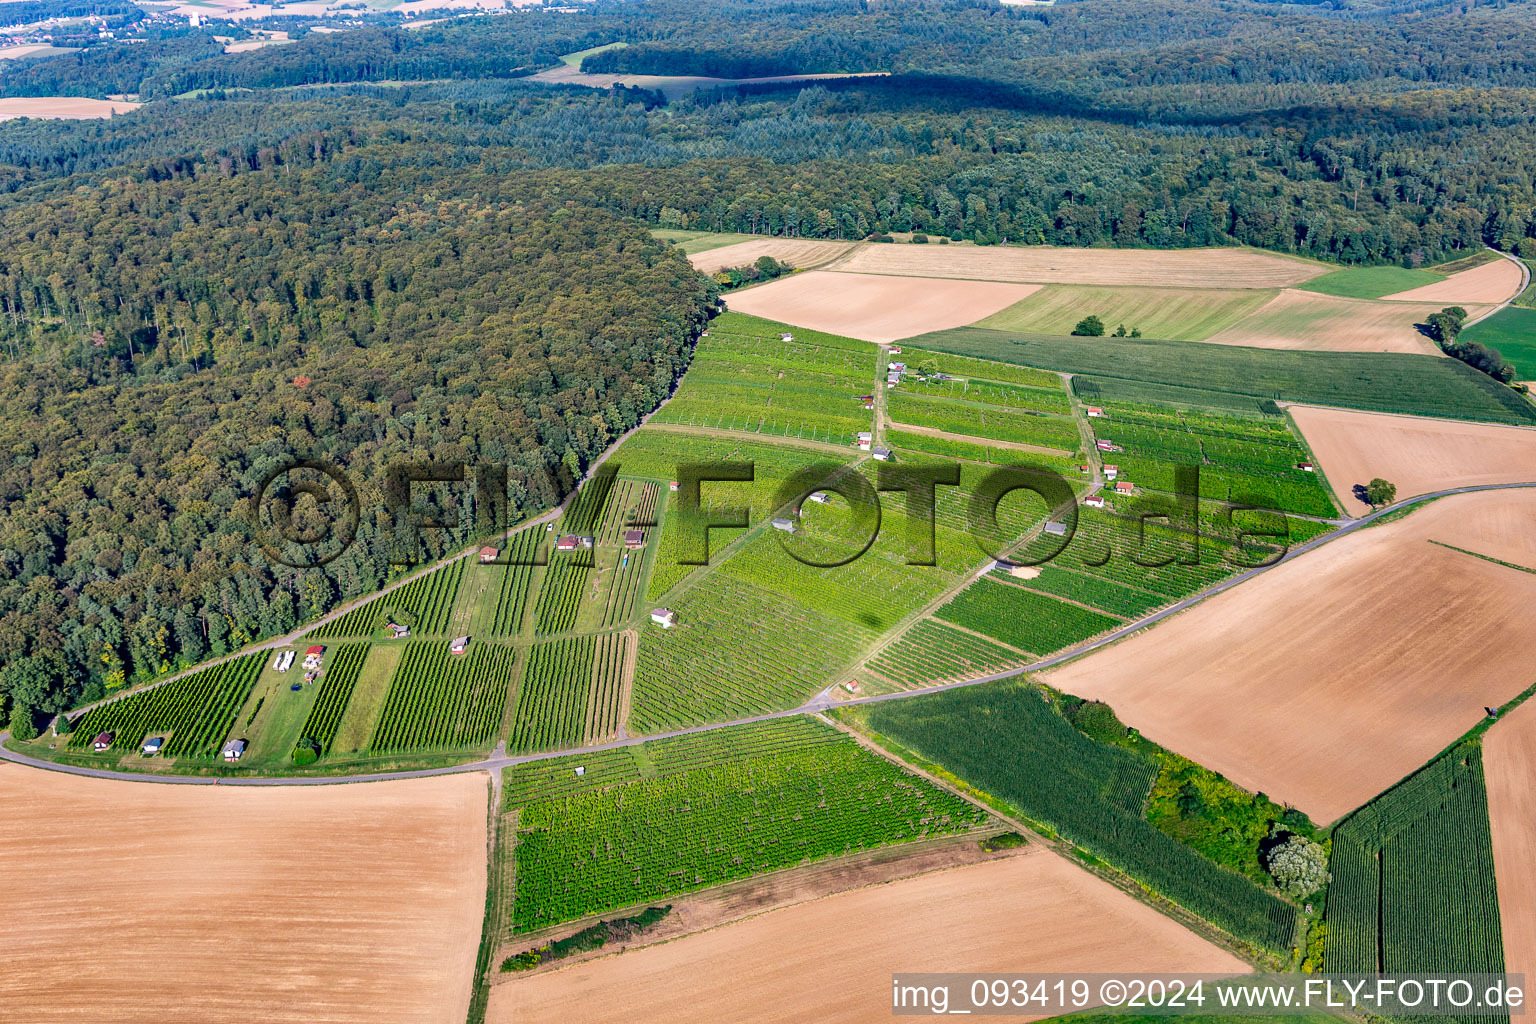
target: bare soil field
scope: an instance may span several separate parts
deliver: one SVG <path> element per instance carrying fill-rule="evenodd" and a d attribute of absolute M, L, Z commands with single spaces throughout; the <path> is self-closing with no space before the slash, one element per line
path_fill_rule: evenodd
<path fill-rule="evenodd" d="M 42 1024 L 58 1021 L 146 1019 L 165 1013 L 187 1021 L 300 1020 L 311 1022 L 462 1022 L 466 1016 L 483 916 L 486 875 L 487 780 L 479 773 L 409 781 L 310 787 L 229 787 L 120 782 L 85 778 L 0 764 L 0 903 L 0 920 L 5 922 L 5 969 L 0 972 L 0 1020 Z"/>
<path fill-rule="evenodd" d="M 1485 736 L 1483 752 L 1506 966 L 1509 972 L 1536 973 L 1536 882 L 1530 868 L 1536 861 L 1536 768 L 1536 705 L 1528 703 L 1513 711 L 1506 720 L 1496 724 Z"/>
<path fill-rule="evenodd" d="M 1536 481 L 1536 429 L 1301 406 L 1288 408 L 1342 505 L 1349 514 L 1359 516 L 1370 510 L 1368 504 L 1355 498 L 1353 488 L 1379 476 L 1396 484 L 1399 499 L 1448 488 L 1480 484 Z"/>
<path fill-rule="evenodd" d="M 1536 492 L 1508 490 L 1444 497 L 1395 523 L 1364 529 L 1291 561 L 1108 648 L 1044 674 L 1044 681 L 1070 694 L 1104 701 L 1151 739 L 1224 774 L 1238 784 L 1303 810 L 1319 823 L 1334 821 L 1407 775 L 1481 719 L 1485 705 L 1499 706 L 1531 683 L 1529 649 L 1536 635 L 1528 610 L 1536 600 L 1536 575 L 1442 546 L 1450 545 L 1536 569 Z"/>
<path fill-rule="evenodd" d="M 1059 247 L 1000 247 L 864 244 L 838 270 L 861 273 L 1033 283 L 1202 288 L 1277 288 L 1296 284 L 1327 272 L 1323 266 L 1260 251 L 1236 248 L 1165 250 L 1124 250 Z"/>
<path fill-rule="evenodd" d="M 753 917 L 681 939 L 499 984 L 493 990 L 486 1019 L 493 1024 L 609 1021 L 622 1006 L 624 1020 L 672 1024 L 752 1020 L 887 1021 L 891 1018 L 890 974 L 894 971 L 1124 971 L 1248 972 L 1248 965 L 1057 855 L 1044 849 L 848 892 Z"/>
<path fill-rule="evenodd" d="M 1501 303 L 1515 296 L 1521 289 L 1522 277 L 1520 267 L 1511 260 L 1500 258 L 1471 269 L 1453 274 L 1443 281 L 1384 296 L 1383 301 L 1400 301 L 1467 304 L 1476 303 Z"/>
<path fill-rule="evenodd" d="M 105 118 L 137 109 L 142 104 L 135 102 L 102 100 L 74 97 L 12 97 L 0 99 L 0 121 L 26 117 L 45 119 L 90 119 Z"/>
<path fill-rule="evenodd" d="M 690 254 L 690 261 L 696 269 L 710 274 L 727 267 L 738 267 L 751 264 L 765 254 L 799 269 L 811 268 L 848 253 L 854 247 L 853 243 L 828 240 L 765 237 Z"/>
<path fill-rule="evenodd" d="M 928 280 L 860 274 L 810 271 L 733 293 L 726 299 L 729 309 L 820 331 L 876 342 L 890 342 L 933 331 L 963 326 L 1010 306 L 1036 291 L 1040 286 L 979 281 Z"/>
<path fill-rule="evenodd" d="M 1263 348 L 1366 352 L 1391 352 L 1438 355 L 1440 351 L 1433 341 L 1414 327 L 1441 306 L 1346 298 L 1287 288 L 1257 312 L 1226 329 L 1203 339 L 1212 343 Z M 1473 318 L 1487 311 L 1485 306 L 1468 307 Z"/>

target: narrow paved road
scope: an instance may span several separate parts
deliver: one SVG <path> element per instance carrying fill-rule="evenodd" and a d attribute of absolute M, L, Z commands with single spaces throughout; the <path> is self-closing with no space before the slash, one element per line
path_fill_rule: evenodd
<path fill-rule="evenodd" d="M 1054 667 L 1115 642 L 1227 590 L 1333 540 L 1369 526 L 1398 511 L 1442 497 L 1475 492 L 1536 488 L 1535 482 L 1475 485 L 1437 491 L 1405 499 L 1346 523 L 1338 529 L 1305 542 L 1269 564 L 1252 568 L 1089 642 L 1028 665 L 967 680 L 939 684 L 918 689 L 838 701 L 832 698 L 830 687 L 798 707 L 778 712 L 641 736 L 631 736 L 600 745 L 513 756 L 504 754 L 502 745 L 488 758 L 453 766 L 410 771 L 328 777 L 218 778 L 187 776 L 159 776 L 56 764 L 5 748 L 9 733 L 0 733 L 0 760 L 86 777 L 151 783 L 249 786 L 325 785 L 408 779 L 487 770 L 498 776 L 503 768 L 565 756 L 616 749 L 651 741 L 712 731 L 728 727 L 826 711 L 834 707 L 904 699 L 1001 680 Z"/>

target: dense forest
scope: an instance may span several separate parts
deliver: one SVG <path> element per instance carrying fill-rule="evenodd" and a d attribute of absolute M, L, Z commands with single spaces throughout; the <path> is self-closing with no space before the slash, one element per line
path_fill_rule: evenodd
<path fill-rule="evenodd" d="M 211 32 L 152 24 L 138 39 L 0 67 L 0 95 L 141 95 L 143 109 L 105 122 L 14 121 L 0 125 L 0 436 L 0 690 L 24 719 L 281 630 L 378 585 L 389 572 L 377 500 L 383 468 L 402 459 L 509 463 L 513 515 L 543 508 L 619 434 L 668 394 L 714 301 L 716 286 L 644 231 L 646 225 L 838 238 L 912 230 L 981 242 L 1164 247 L 1249 244 L 1347 263 L 1430 264 L 1488 244 L 1536 256 L 1536 40 L 1530 3 L 1252 3 L 1245 0 L 1090 0 L 1020 9 L 981 0 L 727 0 L 713 5 L 654 0 L 318 34 L 299 29 L 292 45 L 227 55 Z M 262 557 L 242 504 L 271 467 L 296 456 L 337 462 L 360 483 L 367 508 L 357 546 L 325 568 L 292 570 Z M 817 83 L 733 85 L 670 102 L 646 89 L 599 90 L 526 81 L 568 52 L 624 41 L 585 60 L 587 70 L 733 77 L 870 70 L 888 75 Z M 466 525 L 433 538 L 432 552 L 467 539 Z M 46 11 L 91 0 L 26 0 Z"/>

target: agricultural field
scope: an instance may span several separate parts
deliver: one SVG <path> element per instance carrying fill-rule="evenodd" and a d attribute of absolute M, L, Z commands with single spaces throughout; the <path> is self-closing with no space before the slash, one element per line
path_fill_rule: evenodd
<path fill-rule="evenodd" d="M 1007 308 L 1028 296 L 1038 286 L 981 281 L 947 280 L 811 271 L 731 293 L 726 300 L 731 310 L 872 342 L 891 342 L 926 332 L 962 326 Z"/>
<path fill-rule="evenodd" d="M 1410 269 L 1397 266 L 1378 266 L 1374 267 L 1349 267 L 1332 271 L 1297 286 L 1299 290 L 1345 298 L 1362 299 L 1378 299 L 1384 296 L 1444 281 L 1447 276 L 1424 269 Z"/>
<path fill-rule="evenodd" d="M 1350 515 L 1364 515 L 1371 506 L 1355 494 L 1355 489 L 1378 477 L 1396 484 L 1398 500 L 1448 488 L 1491 483 L 1536 481 L 1536 431 L 1522 428 L 1298 406 L 1287 410 L 1311 447 L 1338 500 Z"/>
<path fill-rule="evenodd" d="M 1523 276 L 1518 264 L 1511 259 L 1493 258 L 1473 267 L 1449 274 L 1444 280 L 1385 295 L 1384 299 L 1394 301 L 1457 304 L 1471 308 L 1472 304 L 1489 303 L 1501 303 L 1515 297 L 1521 288 Z"/>
<path fill-rule="evenodd" d="M 1508 971 L 1529 973 L 1536 969 L 1536 894 L 1532 890 L 1531 864 L 1536 856 L 1536 833 L 1530 825 L 1536 818 L 1536 790 L 1530 783 L 1536 776 L 1536 705 L 1518 708 L 1484 735 L 1482 753 L 1505 958 Z"/>
<path fill-rule="evenodd" d="M 1052 470 L 1064 476 L 1084 476 L 1079 468 L 1082 464 L 1077 457 L 1044 454 L 1031 446 L 997 442 L 984 443 L 979 440 L 961 440 L 939 431 L 928 433 L 891 427 L 884 434 L 885 442 L 901 457 L 918 463 L 926 461 L 925 456 L 938 456 L 953 460 L 964 460 L 996 466 L 1014 466 L 1025 465 Z"/>
<path fill-rule="evenodd" d="M 321 757 L 329 752 L 370 648 L 366 643 L 350 643 L 333 646 L 326 654 L 315 700 L 299 734 L 301 739 L 312 741 Z"/>
<path fill-rule="evenodd" d="M 86 1019 L 121 1021 L 145 1017 L 147 1007 L 184 1007 L 194 1019 L 298 1019 L 329 1024 L 365 1020 L 423 1023 L 465 1019 L 484 910 L 487 785 L 483 774 L 353 785 L 278 788 L 124 783 L 0 764 L 0 877 L 28 883 L 0 885 L 0 916 L 7 922 L 6 969 L 0 973 L 0 1001 L 31 1024 L 59 1024 Z"/>
<path fill-rule="evenodd" d="M 848 339 L 794 334 L 794 341 L 781 341 L 780 334 L 794 331 L 779 323 L 740 316 L 721 316 L 713 322 L 707 337 L 700 340 L 689 368 L 672 399 L 651 418 L 656 423 L 772 435 L 839 445 L 851 445 L 857 432 L 869 429 L 871 417 L 857 397 L 873 389 L 877 367 L 875 348 Z"/>
<path fill-rule="evenodd" d="M 654 237 L 676 244 L 691 256 L 715 249 L 758 240 L 757 236 L 738 233 L 719 233 L 694 230 L 657 228 L 650 231 Z"/>
<path fill-rule="evenodd" d="M 71 751 L 90 751 L 94 738 L 101 733 L 114 734 L 109 756 L 136 755 L 148 735 L 163 735 L 166 740 L 160 757 L 212 761 L 218 754 L 268 656 L 263 651 L 241 655 L 194 672 L 178 680 L 105 703 L 79 717 L 68 746 Z"/>
<path fill-rule="evenodd" d="M 1242 288 L 1265 289 L 1287 287 L 1318 276 L 1328 270 L 1324 265 L 1257 250 L 1229 248 L 1158 250 L 1075 248 L 1044 246 L 1018 247 L 920 246 L 870 244 L 858 246 L 850 257 L 838 263 L 837 270 L 845 272 L 1028 283 L 1169 288 Z"/>
<path fill-rule="evenodd" d="M 1194 341 L 1202 341 L 1258 310 L 1275 296 L 1274 290 L 1203 288 L 1138 288 L 1077 285 L 1050 285 L 1004 310 L 973 322 L 979 327 L 1039 334 L 1069 335 L 1078 322 L 1088 315 L 1097 315 L 1111 332 L 1121 325 L 1128 332 L 1135 328 L 1144 337 Z"/>
<path fill-rule="evenodd" d="M 1323 968 L 1329 972 L 1400 973 L 1436 972 L 1501 973 L 1506 969 L 1481 749 L 1468 742 L 1453 749 L 1350 816 L 1333 832 L 1332 879 L 1325 908 L 1328 935 Z"/>
<path fill-rule="evenodd" d="M 522 530 L 512 536 L 500 550 L 498 558 L 511 564 L 488 570 L 499 574 L 494 608 L 487 633 L 493 637 L 513 637 L 521 632 L 529 606 L 534 578 L 539 569 L 534 563 L 539 559 L 547 531 L 537 527 Z M 542 556 L 547 559 L 547 550 Z"/>
<path fill-rule="evenodd" d="M 926 619 L 919 622 L 871 659 L 860 676 L 866 691 L 879 692 L 920 687 L 975 677 L 1020 666 L 1031 660 L 1028 654 L 1002 645 L 975 634 L 933 619 Z"/>
<path fill-rule="evenodd" d="M 507 742 L 508 751 L 519 753 L 573 747 L 600 742 L 615 735 L 619 725 L 628 637 L 620 632 L 593 636 L 583 636 L 537 644 L 529 649 L 513 706 L 512 723 Z"/>
<path fill-rule="evenodd" d="M 1130 339 L 1039 336 L 974 328 L 964 328 L 922 336 L 920 346 L 972 357 L 1007 361 L 1049 370 L 1267 400 L 1277 400 L 1411 414 L 1518 424 L 1536 424 L 1536 411 L 1517 393 L 1461 362 L 1439 356 L 1380 353 L 1271 350 L 1230 345 Z"/>
<path fill-rule="evenodd" d="M 839 712 L 876 734 L 888 738 L 1045 827 L 1243 941 L 1283 955 L 1291 947 L 1295 930 L 1295 908 L 1241 875 L 1218 866 L 1148 823 L 1142 814 L 1158 768 L 1156 761 L 1130 750 L 1091 739 L 1068 721 L 1040 688 L 1013 680 L 977 685 L 904 700 L 864 705 Z"/>
<path fill-rule="evenodd" d="M 973 583 L 935 614 L 940 619 L 999 640 L 1020 650 L 1043 656 L 1074 645 L 1123 624 L 1124 620 L 1072 603 L 984 577 Z"/>
<path fill-rule="evenodd" d="M 317 638 L 371 637 L 393 619 L 409 626 L 414 636 L 439 636 L 447 634 L 467 559 L 458 558 L 441 567 L 414 577 L 394 590 L 366 602 L 316 628 L 311 635 Z"/>
<path fill-rule="evenodd" d="M 1518 380 L 1527 381 L 1536 380 L 1536 308 L 1509 307 L 1466 329 L 1461 336 L 1464 341 L 1475 342 L 1499 351 L 1504 358 L 1516 366 Z M 1536 284 L 1531 289 L 1536 295 Z"/>
<path fill-rule="evenodd" d="M 1536 495 L 1521 491 L 1468 494 L 1441 499 L 1398 521 L 1340 538 L 1138 634 L 1042 675 L 1045 683 L 1081 697 L 1105 701 L 1147 737 L 1221 773 L 1246 789 L 1264 792 L 1322 822 L 1334 821 L 1413 771 L 1482 718 L 1484 706 L 1500 706 L 1530 682 L 1523 644 L 1509 642 L 1528 633 L 1523 611 L 1536 597 L 1536 574 L 1509 566 L 1536 566 Z"/>
<path fill-rule="evenodd" d="M 765 254 L 802 271 L 845 255 L 854 248 L 854 243 L 814 239 L 720 235 L 716 236 L 700 236 L 683 243 L 692 264 L 698 270 L 711 274 L 724 268 L 750 265 Z M 703 243 L 718 238 L 739 238 L 743 240 L 720 246 Z"/>
<path fill-rule="evenodd" d="M 59 96 L 61 97 L 12 97 L 0 98 L 0 121 L 22 118 L 84 120 L 108 118 L 135 110 L 143 104 L 134 102 Z"/>
<path fill-rule="evenodd" d="M 1353 353 L 1403 353 L 1436 356 L 1440 353 L 1434 341 L 1415 327 L 1443 307 L 1444 303 L 1364 300 L 1287 289 L 1257 311 L 1237 323 L 1202 340 L 1215 344 L 1266 349 L 1331 351 Z M 1487 306 L 1467 306 L 1473 318 L 1488 310 Z"/>
<path fill-rule="evenodd" d="M 1245 972 L 1248 965 L 1064 859 L 1041 849 L 1025 853 L 838 893 L 681 938 L 561 970 L 510 980 L 493 988 L 487 1020 L 493 1024 L 555 1019 L 583 1024 L 612 1020 L 612 1007 L 622 1005 L 628 1018 L 648 1022 L 712 1022 L 733 1019 L 743 1006 L 771 1006 L 782 1020 L 857 1020 L 889 1002 L 889 965 L 920 962 L 932 971 L 1007 971 L 1024 962 L 1037 971 L 1100 971 Z M 838 935 L 839 954 L 830 958 L 821 944 L 805 941 L 805 936 Z M 695 979 L 682 988 L 675 981 L 682 977 Z"/>
<path fill-rule="evenodd" d="M 476 641 L 464 654 L 452 655 L 446 642 L 414 641 L 407 643 L 384 702 L 382 713 L 369 745 L 374 752 L 484 747 L 490 743 L 500 727 L 516 654 L 514 648 Z"/>
<path fill-rule="evenodd" d="M 739 727 L 740 734 L 767 729 L 773 742 L 745 757 L 683 767 L 611 786 L 595 787 L 519 806 L 515 852 L 517 885 L 512 917 L 515 930 L 531 930 L 768 871 L 857 851 L 961 832 L 986 824 L 988 816 L 960 798 L 936 788 L 845 738 L 826 742 L 830 727 L 806 720 Z"/>
<path fill-rule="evenodd" d="M 917 384 L 908 389 L 905 385 L 889 393 L 888 414 L 894 427 L 924 428 L 950 435 L 991 440 L 1046 449 L 1046 454 L 1055 453 L 1068 457 L 1081 450 L 1081 435 L 1074 421 L 1066 416 L 1056 416 L 984 401 L 962 401 L 944 397 L 933 397 L 921 390 L 925 385 Z"/>

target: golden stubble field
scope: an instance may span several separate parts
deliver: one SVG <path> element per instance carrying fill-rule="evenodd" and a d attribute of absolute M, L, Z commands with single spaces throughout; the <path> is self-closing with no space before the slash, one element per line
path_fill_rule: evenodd
<path fill-rule="evenodd" d="M 1288 410 L 1313 452 L 1316 460 L 1346 511 L 1357 517 L 1369 511 L 1369 505 L 1354 498 L 1353 487 L 1379 477 L 1396 484 L 1399 499 L 1455 487 L 1493 483 L 1536 482 L 1536 430 L 1519 427 L 1291 405 Z"/>
<path fill-rule="evenodd" d="M 1440 305 L 1345 298 L 1286 288 L 1265 306 L 1231 326 L 1204 339 L 1210 343 L 1262 348 L 1366 352 L 1392 352 L 1431 355 L 1441 355 L 1437 345 L 1414 326 L 1441 309 Z M 1473 317 L 1487 311 L 1488 306 L 1477 306 L 1468 310 Z"/>
<path fill-rule="evenodd" d="M 487 1019 L 490 1024 L 575 1024 L 615 1020 L 677 1024 L 759 1021 L 876 1022 L 890 1020 L 892 971 L 1112 971 L 1248 972 L 1247 964 L 1052 852 L 1037 848 L 1020 855 L 845 892 L 763 914 L 675 940 L 524 978 L 507 979 L 493 989 Z"/>
<path fill-rule="evenodd" d="M 486 876 L 487 780 L 479 773 L 418 780 L 330 786 L 248 787 L 138 783 L 84 778 L 4 763 L 0 770 L 0 920 L 5 922 L 4 969 L 0 971 L 0 1020 L 42 1024 L 53 1021 L 171 1019 L 183 1021 L 430 1022 L 457 1024 L 465 1020 L 482 922 Z"/>
<path fill-rule="evenodd" d="M 1388 301 L 1406 301 L 1448 304 L 1501 303 L 1515 296 L 1520 291 L 1522 276 L 1519 266 L 1509 259 L 1500 258 L 1471 269 L 1452 274 L 1446 280 L 1382 297 Z"/>
<path fill-rule="evenodd" d="M 45 119 L 98 119 L 129 112 L 143 105 L 136 102 L 103 100 L 75 97 L 12 97 L 0 99 L 0 121 L 25 117 Z"/>
<path fill-rule="evenodd" d="M 726 297 L 729 309 L 824 332 L 875 342 L 890 342 L 933 331 L 959 327 L 1002 310 L 1037 291 L 1040 286 L 982 281 L 931 279 L 811 271 L 736 292 Z"/>
<path fill-rule="evenodd" d="M 792 238 L 758 238 L 694 253 L 688 257 L 696 269 L 711 274 L 724 268 L 751 265 L 760 257 L 767 255 L 802 270 L 814 267 L 847 254 L 854 248 L 854 243 L 830 240 Z"/>
<path fill-rule="evenodd" d="M 1536 973 L 1536 881 L 1531 870 L 1536 861 L 1536 704 L 1526 703 L 1511 713 L 1507 719 L 1498 723 L 1485 735 L 1483 754 L 1498 893 L 1507 971 L 1531 974 Z"/>
<path fill-rule="evenodd" d="M 1226 775 L 1240 785 L 1301 809 L 1319 823 L 1334 821 L 1413 771 L 1482 718 L 1484 705 L 1499 705 L 1532 683 L 1530 649 L 1536 638 L 1536 574 L 1496 563 L 1490 558 L 1536 568 L 1536 491 L 1507 491 L 1448 496 L 1392 524 L 1367 528 L 1301 556 L 1124 641 L 1044 674 L 1043 681 L 1070 694 L 1106 701 L 1151 739 Z"/>

